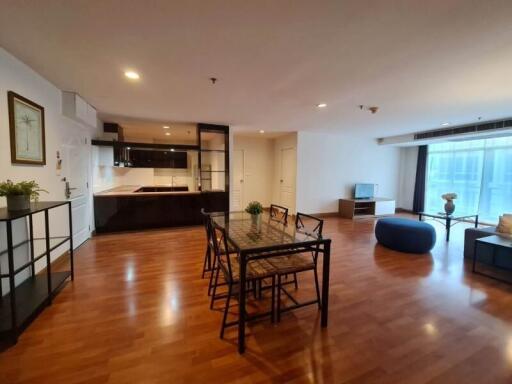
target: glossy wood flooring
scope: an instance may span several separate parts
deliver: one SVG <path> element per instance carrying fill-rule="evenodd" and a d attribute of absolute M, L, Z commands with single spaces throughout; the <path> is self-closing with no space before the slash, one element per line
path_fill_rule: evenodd
<path fill-rule="evenodd" d="M 248 326 L 247 354 L 239 356 L 236 349 L 236 329 L 229 329 L 225 341 L 218 338 L 222 313 L 208 309 L 207 281 L 200 278 L 204 248 L 203 228 L 165 230 L 98 236 L 82 246 L 76 254 L 76 280 L 65 287 L 51 306 L 42 313 L 21 337 L 17 345 L 0 354 L 0 383 L 285 383 L 512 383 L 512 287 L 472 274 L 465 268 L 462 257 L 463 225 L 455 226 L 449 245 L 444 242 L 444 230 L 438 226 L 438 243 L 431 255 L 411 255 L 394 252 L 376 245 L 373 233 L 374 220 L 352 221 L 330 217 L 326 222 L 324 233 L 333 239 L 330 312 L 329 327 L 321 331 L 317 308 L 312 306 L 284 315 L 281 324 L 273 325 L 265 321 Z M 311 275 L 300 279 L 300 293 L 305 296 L 313 293 Z"/>

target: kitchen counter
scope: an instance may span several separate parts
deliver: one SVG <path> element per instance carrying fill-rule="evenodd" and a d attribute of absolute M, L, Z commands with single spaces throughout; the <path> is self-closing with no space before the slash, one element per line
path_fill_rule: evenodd
<path fill-rule="evenodd" d="M 222 191 L 205 191 L 201 192 L 191 191 L 139 192 L 142 188 L 149 190 L 161 188 L 166 189 L 173 187 L 168 185 L 158 186 L 124 185 L 94 194 L 95 229 L 97 233 L 105 233 L 109 232 L 180 226 L 203 225 L 203 217 L 201 213 L 201 208 L 208 212 L 229 211 L 229 193 Z M 186 186 L 173 186 L 178 189 Z"/>
<path fill-rule="evenodd" d="M 106 196 L 127 196 L 142 195 L 147 196 L 154 195 L 181 194 L 200 194 L 200 191 L 172 191 L 150 192 L 139 192 L 137 191 L 143 188 L 172 188 L 170 187 L 179 188 L 188 188 L 188 185 L 150 185 L 152 186 L 144 185 L 125 185 L 102 191 L 94 194 L 95 197 Z"/>

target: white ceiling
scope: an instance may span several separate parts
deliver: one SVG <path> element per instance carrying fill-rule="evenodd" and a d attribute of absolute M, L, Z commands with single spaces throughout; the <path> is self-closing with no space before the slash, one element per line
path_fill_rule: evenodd
<path fill-rule="evenodd" d="M 189 1 L 27 0 L 3 2 L 0 6 L 0 45 L 62 89 L 78 92 L 106 116 L 121 116 L 156 121 L 224 123 L 243 131 L 285 131 L 308 130 L 350 132 L 379 137 L 437 128 L 446 120 L 454 124 L 474 122 L 478 116 L 488 120 L 512 116 L 512 1 L 480 0 L 347 0 L 318 1 L 304 0 Z M 125 69 L 135 69 L 141 73 L 140 82 L 130 82 L 122 76 Z M 375 115 L 357 109 L 359 104 L 378 105 L 381 110 Z M 317 109 L 314 104 L 327 102 L 328 108 Z M 208 80 L 212 75 L 220 79 L 214 86 Z"/>

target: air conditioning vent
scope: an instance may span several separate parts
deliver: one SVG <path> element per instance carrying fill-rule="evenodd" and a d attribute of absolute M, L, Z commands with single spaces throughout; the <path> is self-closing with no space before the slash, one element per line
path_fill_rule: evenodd
<path fill-rule="evenodd" d="M 458 135 L 462 134 L 484 132 L 489 130 L 506 129 L 512 127 L 512 120 L 502 120 L 504 121 L 499 121 L 480 124 L 474 125 L 468 125 L 454 128 L 450 128 L 437 130 L 418 133 L 414 135 L 414 140 L 422 140 L 441 137 Z"/>

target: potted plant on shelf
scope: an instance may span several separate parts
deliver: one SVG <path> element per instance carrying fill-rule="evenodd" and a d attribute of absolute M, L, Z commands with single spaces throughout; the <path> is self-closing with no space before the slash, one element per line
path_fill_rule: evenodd
<path fill-rule="evenodd" d="M 446 202 L 444 206 L 445 211 L 447 215 L 451 215 L 454 211 L 455 210 L 455 206 L 453 202 L 453 200 L 457 199 L 457 194 L 455 193 L 446 193 L 441 196 Z"/>
<path fill-rule="evenodd" d="M 0 196 L 5 196 L 7 200 L 7 209 L 10 211 L 16 211 L 30 209 L 30 200 L 38 201 L 39 196 L 39 192 L 48 192 L 45 190 L 40 188 L 38 184 L 34 180 L 28 181 L 22 181 L 18 183 L 13 183 L 10 179 L 4 182 L 0 182 Z"/>
<path fill-rule="evenodd" d="M 253 224 L 257 224 L 260 222 L 261 216 L 262 211 L 263 213 L 263 209 L 262 204 L 256 201 L 251 201 L 247 206 L 245 210 L 245 211 L 251 215 L 251 219 L 253 223 Z"/>

